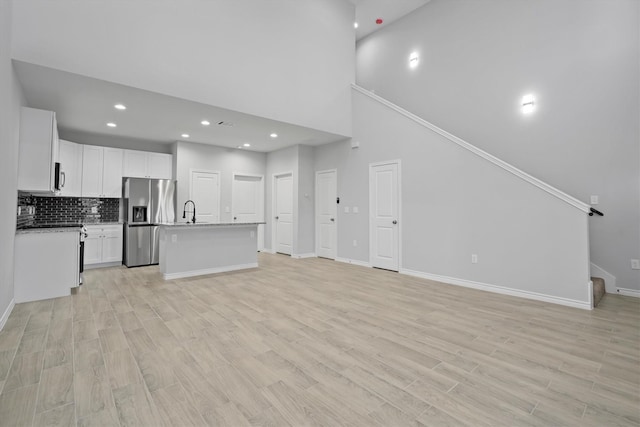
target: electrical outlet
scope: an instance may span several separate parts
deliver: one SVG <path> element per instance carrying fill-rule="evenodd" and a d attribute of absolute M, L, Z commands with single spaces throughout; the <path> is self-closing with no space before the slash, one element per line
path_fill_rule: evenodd
<path fill-rule="evenodd" d="M 20 216 L 22 211 L 22 206 L 18 206 L 17 209 L 17 215 Z"/>
<path fill-rule="evenodd" d="M 253 231 L 250 231 L 250 237 L 253 238 L 255 237 L 255 231 L 251 230 Z"/>
<path fill-rule="evenodd" d="M 599 201 L 599 197 L 596 195 L 591 195 L 590 198 L 590 204 L 593 205 L 598 205 Z"/>
<path fill-rule="evenodd" d="M 353 212 L 354 214 L 358 214 L 359 212 L 359 208 L 356 206 L 353 207 Z"/>
<path fill-rule="evenodd" d="M 353 247 L 357 247 L 358 243 L 357 245 L 357 240 L 353 240 Z"/>
<path fill-rule="evenodd" d="M 226 206 L 225 209 L 225 213 L 230 213 L 231 211 L 229 206 Z"/>
<path fill-rule="evenodd" d="M 98 209 L 97 206 L 92 206 L 91 209 L 91 213 L 94 214 L 98 213 Z"/>
<path fill-rule="evenodd" d="M 471 262 L 474 264 L 478 263 L 478 255 L 476 254 L 472 254 L 471 257 Z"/>
<path fill-rule="evenodd" d="M 640 260 L 636 259 L 631 259 L 631 268 L 635 270 L 640 270 Z"/>
<path fill-rule="evenodd" d="M 347 206 L 345 206 L 344 209 L 344 213 L 348 214 L 349 212 L 350 214 L 350 208 Z"/>
<path fill-rule="evenodd" d="M 173 243 L 177 243 L 177 236 L 176 234 L 172 234 L 171 237 L 171 242 Z"/>

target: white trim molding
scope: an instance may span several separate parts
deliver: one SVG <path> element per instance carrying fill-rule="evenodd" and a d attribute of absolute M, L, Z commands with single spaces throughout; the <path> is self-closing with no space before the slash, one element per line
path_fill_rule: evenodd
<path fill-rule="evenodd" d="M 314 258 L 316 257 L 316 253 L 305 253 L 301 254 L 293 254 L 292 253 L 291 258 L 295 259 Z"/>
<path fill-rule="evenodd" d="M 15 299 L 12 299 L 9 304 L 5 311 L 0 319 L 0 331 L 3 329 L 12 311 L 15 306 Z"/>
<path fill-rule="evenodd" d="M 408 111 L 373 93 L 355 84 L 351 84 L 352 88 L 356 91 L 370 98 L 375 100 L 393 110 L 440 135 L 452 142 L 518 177 L 586 213 L 590 213 L 590 205 L 583 202 L 540 180 L 496 157 L 453 135 Z"/>
<path fill-rule="evenodd" d="M 605 289 L 607 293 L 617 293 L 618 289 L 616 286 L 616 277 L 611 274 L 602 268 L 593 263 L 590 263 L 590 273 L 591 277 L 598 277 L 604 279 L 605 283 Z"/>
<path fill-rule="evenodd" d="M 640 298 L 640 290 L 625 288 L 617 288 L 617 293 L 621 295 L 634 297 L 639 298 Z"/>
<path fill-rule="evenodd" d="M 416 277 L 448 284 L 481 290 L 500 294 L 513 296 L 552 303 L 566 306 L 588 310 L 592 310 L 592 297 L 587 301 L 576 300 L 553 296 L 494 285 L 462 279 L 421 272 L 407 269 L 401 269 L 400 273 Z M 586 288 L 592 292 L 591 282 L 588 282 Z"/>
<path fill-rule="evenodd" d="M 246 264 L 242 264 L 222 267 L 211 268 L 189 271 L 174 273 L 163 273 L 163 280 L 171 280 L 189 277 L 212 274 L 234 271 L 254 268 L 258 268 L 258 263 L 250 263 Z"/>
<path fill-rule="evenodd" d="M 371 264 L 369 263 L 370 262 L 351 259 L 346 258 L 336 257 L 335 261 L 365 267 L 372 268 Z"/>

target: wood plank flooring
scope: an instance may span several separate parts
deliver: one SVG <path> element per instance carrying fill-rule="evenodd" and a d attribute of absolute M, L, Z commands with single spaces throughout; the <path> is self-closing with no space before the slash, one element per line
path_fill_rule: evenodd
<path fill-rule="evenodd" d="M 424 426 L 640 426 L 640 299 L 608 294 L 593 312 L 446 285 L 402 275 L 320 259 L 295 260 L 279 255 L 260 254 L 258 269 L 163 282 L 157 266 L 132 269 L 117 267 L 85 272 L 85 286 L 74 296 L 16 305 L 0 336 L 0 425 L 153 426 L 168 425 L 291 426 Z"/>

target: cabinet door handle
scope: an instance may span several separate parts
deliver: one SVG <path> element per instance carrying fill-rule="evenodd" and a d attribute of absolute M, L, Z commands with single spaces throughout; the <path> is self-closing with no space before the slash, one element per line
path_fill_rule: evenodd
<path fill-rule="evenodd" d="M 333 222 L 336 220 L 333 218 L 331 218 L 330 221 Z"/>
<path fill-rule="evenodd" d="M 397 220 L 393 220 L 392 222 L 394 225 L 398 223 L 398 221 Z"/>

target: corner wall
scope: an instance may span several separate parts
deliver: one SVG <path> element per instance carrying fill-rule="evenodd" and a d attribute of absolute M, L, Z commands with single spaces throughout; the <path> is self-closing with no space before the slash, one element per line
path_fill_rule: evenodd
<path fill-rule="evenodd" d="M 11 32 L 12 24 L 11 20 L 13 1 L 0 1 L 0 149 L 3 153 L 0 157 L 0 180 L 3 184 L 0 188 L 0 219 L 0 328 L 2 327 L 13 303 L 14 291 L 13 277 L 14 265 L 14 242 L 16 222 L 17 190 L 17 174 L 19 131 L 19 115 L 21 106 L 26 105 L 20 84 L 14 72 L 11 61 Z"/>

